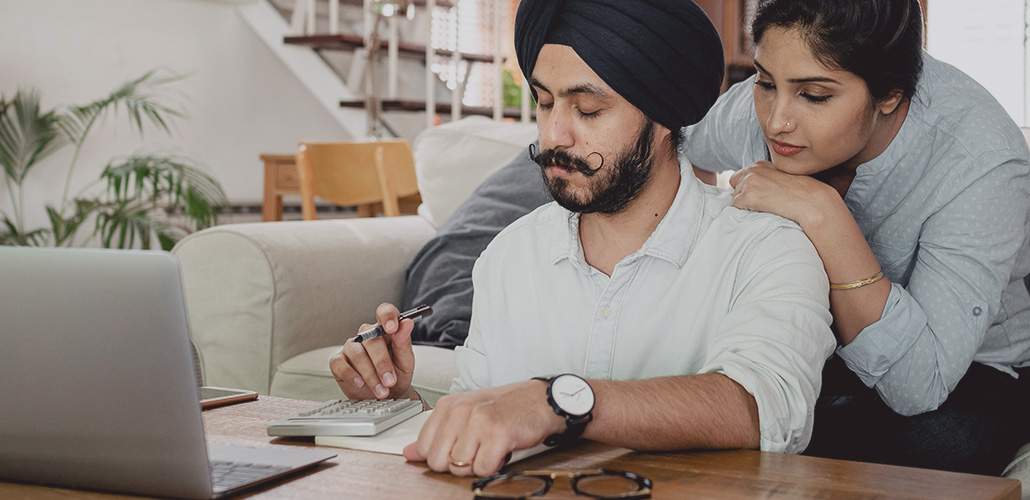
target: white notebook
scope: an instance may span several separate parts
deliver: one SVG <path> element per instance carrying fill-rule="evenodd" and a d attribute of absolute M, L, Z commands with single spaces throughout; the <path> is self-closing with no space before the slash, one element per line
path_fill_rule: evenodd
<path fill-rule="evenodd" d="M 407 445 L 416 441 L 423 426 L 433 411 L 429 409 L 375 436 L 316 436 L 315 445 L 333 447 L 395 455 L 403 455 L 403 450 Z M 513 463 L 549 450 L 551 448 L 541 444 L 535 447 L 513 452 L 509 463 Z"/>

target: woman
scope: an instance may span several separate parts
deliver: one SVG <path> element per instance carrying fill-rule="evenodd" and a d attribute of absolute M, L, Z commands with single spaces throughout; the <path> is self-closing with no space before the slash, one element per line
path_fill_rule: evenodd
<path fill-rule="evenodd" d="M 1030 202 L 1030 168 L 1025 140 L 1000 105 L 970 77 L 922 52 L 923 23 L 918 0 L 768 0 L 761 2 L 753 26 L 756 76 L 731 88 L 700 123 L 686 129 L 685 154 L 693 164 L 708 171 L 739 170 L 731 179 L 736 207 L 777 214 L 798 223 L 816 246 L 831 282 L 831 307 L 840 348 L 825 370 L 823 395 L 816 410 L 814 435 L 808 454 L 982 473 L 999 474 L 1019 446 L 1030 440 L 1030 297 L 1022 279 L 1030 272 L 1027 219 Z"/>

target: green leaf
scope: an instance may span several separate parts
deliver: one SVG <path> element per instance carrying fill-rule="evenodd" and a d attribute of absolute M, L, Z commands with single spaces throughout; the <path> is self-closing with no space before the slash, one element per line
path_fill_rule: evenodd
<path fill-rule="evenodd" d="M 189 160 L 177 157 L 160 155 L 132 155 L 109 164 L 101 174 L 101 180 L 107 185 L 107 191 L 114 201 L 130 201 L 148 203 L 154 208 L 158 208 L 185 215 L 196 229 L 202 229 L 217 224 L 218 209 L 227 203 L 226 196 L 219 183 L 215 179 Z"/>
<path fill-rule="evenodd" d="M 39 93 L 34 90 L 19 90 L 11 101 L 1 98 L 3 104 L 0 108 L 0 163 L 6 175 L 17 185 L 21 184 L 33 166 L 52 154 L 66 144 L 59 132 L 60 115 L 53 111 L 41 111 Z"/>
<path fill-rule="evenodd" d="M 97 210 L 103 206 L 99 201 L 87 199 L 76 199 L 75 206 L 72 216 L 66 217 L 60 212 L 51 206 L 47 206 L 46 210 L 50 225 L 50 232 L 53 236 L 55 246 L 65 246 L 73 241 L 75 236 L 81 227 Z"/>
<path fill-rule="evenodd" d="M 172 119 L 182 118 L 186 116 L 182 110 L 164 102 L 166 86 L 184 79 L 179 75 L 166 75 L 152 69 L 140 77 L 122 84 L 107 96 L 84 105 L 70 107 L 61 116 L 60 129 L 68 140 L 81 145 L 86 139 L 93 125 L 109 112 L 123 107 L 132 126 L 142 135 L 147 123 L 167 133 L 171 132 L 170 123 Z"/>
<path fill-rule="evenodd" d="M 0 228 L 0 245 L 11 246 L 24 246 L 41 247 L 48 246 L 50 239 L 50 234 L 48 230 L 40 228 L 32 231 L 24 232 L 19 231 L 14 222 L 4 216 L 2 220 L 2 228 Z"/>

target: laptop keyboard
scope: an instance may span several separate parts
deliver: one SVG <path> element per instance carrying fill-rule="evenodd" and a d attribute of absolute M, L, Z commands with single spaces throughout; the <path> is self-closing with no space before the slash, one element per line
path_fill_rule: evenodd
<path fill-rule="evenodd" d="M 217 493 L 227 491 L 271 477 L 290 470 L 290 467 L 247 463 L 211 460 L 210 465 L 213 489 Z"/>

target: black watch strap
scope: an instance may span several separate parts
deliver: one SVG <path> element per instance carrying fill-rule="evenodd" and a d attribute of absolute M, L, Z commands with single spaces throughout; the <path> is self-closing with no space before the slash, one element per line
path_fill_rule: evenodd
<path fill-rule="evenodd" d="M 576 442 L 583 434 L 587 425 L 592 419 L 592 412 L 582 416 L 574 416 L 567 413 L 556 403 L 551 394 L 550 384 L 557 377 L 534 377 L 531 379 L 542 381 L 548 384 L 547 393 L 547 400 L 553 411 L 559 416 L 564 418 L 566 422 L 566 428 L 564 432 L 553 434 L 544 439 L 543 444 L 550 447 L 570 445 Z"/>

